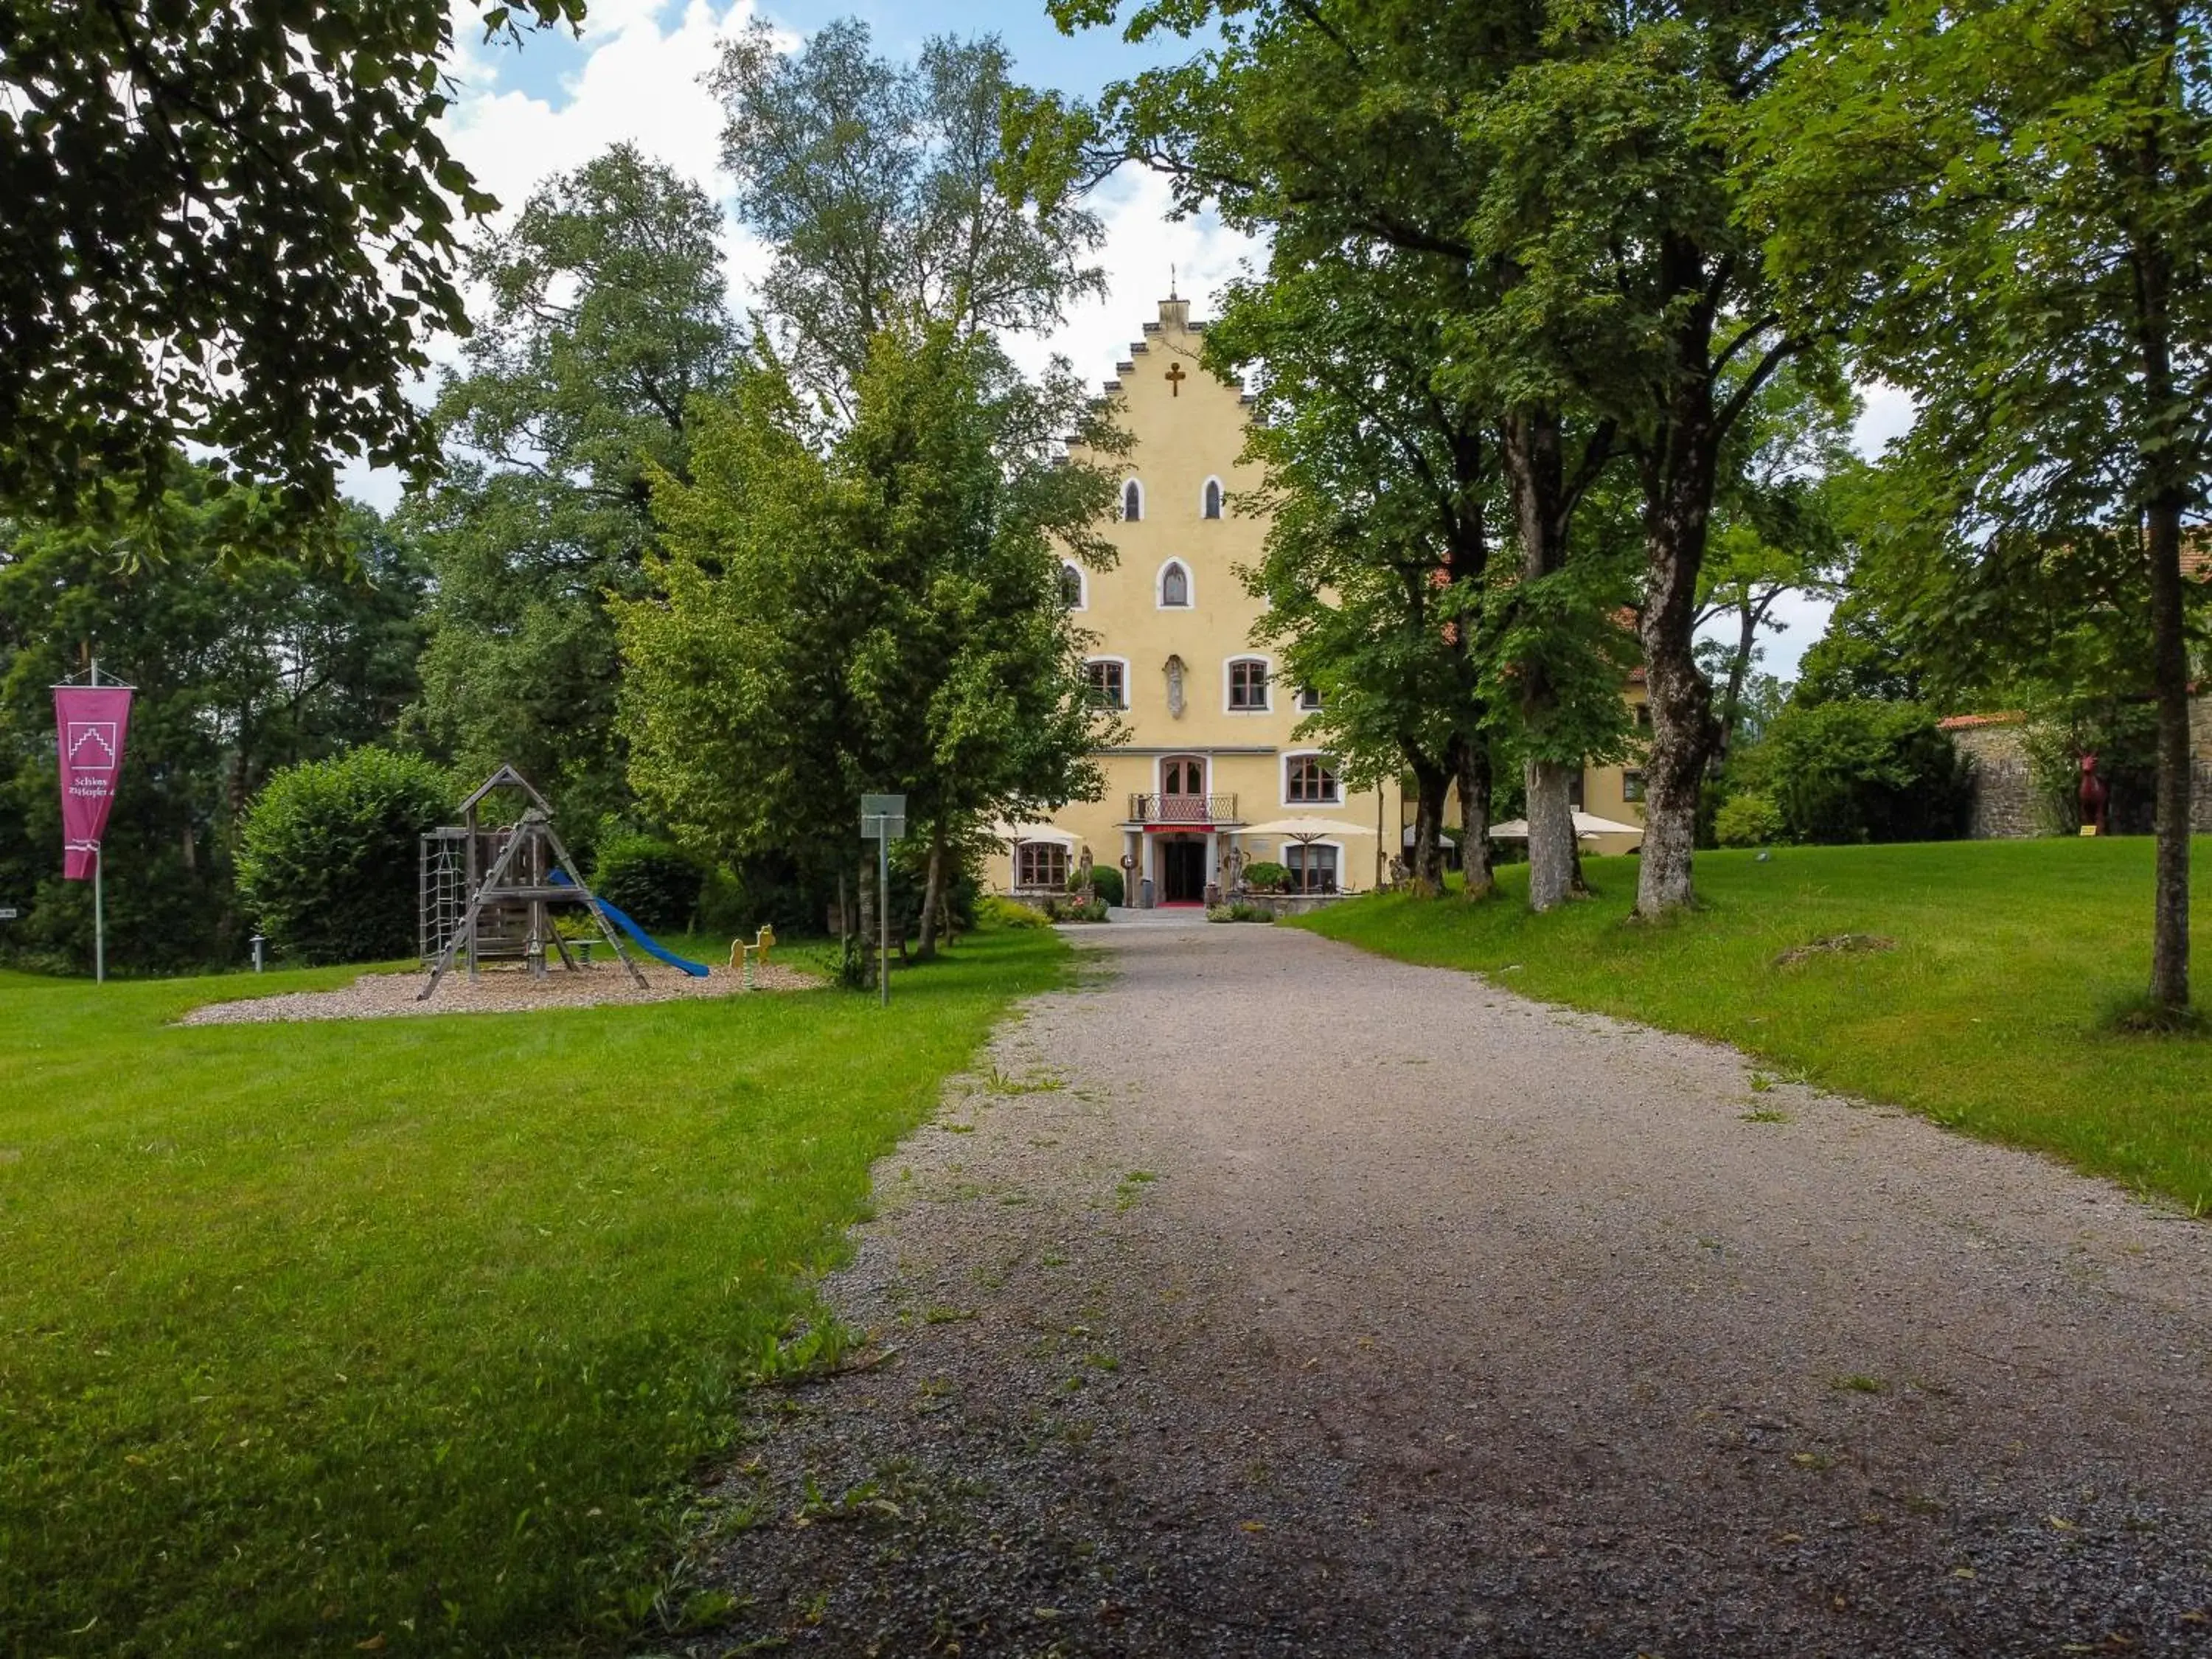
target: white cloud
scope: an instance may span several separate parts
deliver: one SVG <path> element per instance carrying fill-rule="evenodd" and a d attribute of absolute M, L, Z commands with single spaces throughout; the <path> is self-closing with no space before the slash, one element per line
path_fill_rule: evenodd
<path fill-rule="evenodd" d="M 525 63 L 512 48 L 484 45 L 465 6 L 455 14 L 457 54 L 450 70 L 461 91 L 444 127 L 451 149 L 511 216 L 544 177 L 580 165 L 617 143 L 629 142 L 727 204 L 730 183 L 720 168 L 720 108 L 703 84 L 721 40 L 748 24 L 757 12 L 752 0 L 692 0 L 671 21 L 666 0 L 592 0 L 579 67 L 562 80 L 559 102 L 512 85 Z M 1133 167 L 1103 185 L 1094 206 L 1106 226 L 1107 296 L 1079 304 L 1051 337 L 1012 342 L 1018 360 L 1034 371 L 1057 352 L 1089 380 L 1108 379 L 1168 291 L 1170 272 L 1198 317 L 1209 315 L 1221 287 L 1254 245 L 1206 216 L 1171 224 L 1166 181 Z M 723 240 L 732 277 L 732 304 L 741 312 L 768 263 L 768 250 L 732 222 Z M 387 510 L 399 496 L 398 475 L 349 466 L 342 483 L 347 493 Z M 458 341 L 435 341 L 430 355 L 441 364 L 458 361 Z M 544 37 L 530 37 L 520 51 L 545 50 Z"/>

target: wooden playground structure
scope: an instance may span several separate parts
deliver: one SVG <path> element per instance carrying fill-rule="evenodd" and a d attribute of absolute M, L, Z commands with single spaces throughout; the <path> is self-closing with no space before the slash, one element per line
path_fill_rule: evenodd
<path fill-rule="evenodd" d="M 647 981 L 574 864 L 553 825 L 550 807 L 532 783 L 504 763 L 461 804 L 462 823 L 434 830 L 422 836 L 419 858 L 418 939 L 422 959 L 430 973 L 416 1000 L 428 1000 L 459 958 L 473 979 L 485 961 L 520 961 L 532 976 L 544 977 L 550 950 L 570 972 L 582 970 L 576 954 L 552 922 L 555 907 L 581 905 L 635 985 L 644 989 Z M 478 820 L 486 799 L 502 790 L 519 791 L 526 802 L 515 821 L 488 829 Z"/>

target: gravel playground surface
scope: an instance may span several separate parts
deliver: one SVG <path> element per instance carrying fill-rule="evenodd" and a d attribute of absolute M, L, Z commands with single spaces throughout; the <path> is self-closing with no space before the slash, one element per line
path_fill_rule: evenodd
<path fill-rule="evenodd" d="M 428 973 L 363 974 L 349 986 L 326 992 L 297 992 L 206 1005 L 189 1012 L 177 1023 L 186 1025 L 308 1020 L 372 1018 L 465 1012 L 509 1012 L 744 994 L 742 975 L 714 963 L 706 977 L 694 977 L 647 957 L 638 961 L 647 983 L 641 988 L 620 964 L 602 957 L 572 972 L 556 964 L 540 979 L 517 965 L 484 969 L 473 981 L 463 969 L 446 975 L 430 1000 L 417 1000 Z M 780 991 L 816 988 L 822 981 L 810 973 L 771 963 L 754 969 L 755 989 Z"/>
<path fill-rule="evenodd" d="M 1084 929 L 1085 982 L 1031 1003 L 939 1115 L 878 1169 L 879 1214 L 825 1296 L 868 1340 L 831 1379 L 755 1395 L 740 1448 L 701 1493 L 696 1545 L 672 1596 L 712 1627 L 645 1643 L 642 1652 L 702 1656 L 774 1649 L 846 1655 L 2024 1655 L 2212 1651 L 2212 1231 L 2030 1156 L 1972 1143 L 1903 1115 L 1759 1079 L 1729 1050 L 1525 1001 L 1468 976 L 1390 963 L 1286 928 L 1150 925 Z"/>

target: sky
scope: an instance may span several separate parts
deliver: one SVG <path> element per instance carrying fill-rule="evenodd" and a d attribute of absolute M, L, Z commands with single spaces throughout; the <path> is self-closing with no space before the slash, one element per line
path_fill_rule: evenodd
<path fill-rule="evenodd" d="M 1087 98 L 1112 81 L 1183 54 L 1181 42 L 1128 46 L 1111 29 L 1063 37 L 1045 14 L 1043 0 L 978 0 L 951 5 L 909 0 L 592 0 L 580 36 L 561 30 L 527 33 L 520 46 L 482 43 L 471 6 L 457 5 L 458 54 L 450 70 L 460 90 L 444 125 L 450 148 L 511 215 L 546 175 L 578 167 L 616 143 L 629 141 L 728 204 L 728 182 L 719 168 L 720 109 L 702 82 L 722 39 L 760 16 L 794 42 L 836 17 L 855 15 L 870 26 L 878 52 L 908 58 L 933 33 L 997 33 L 1009 48 L 1018 80 Z M 1132 167 L 1102 185 L 1092 204 L 1105 226 L 1106 296 L 1078 304 L 1053 336 L 1014 345 L 1017 357 L 1036 368 L 1053 354 L 1065 355 L 1079 372 L 1105 380 L 1173 282 L 1200 318 L 1255 246 L 1206 215 L 1170 223 L 1165 183 Z M 1766 642 L 1764 668 L 1789 677 L 1803 649 L 1826 628 L 1826 605 L 1793 595 L 1778 611 L 1787 629 Z M 726 238 L 734 307 L 744 308 L 749 285 L 766 266 L 765 252 L 732 222 Z M 1861 445 L 1872 452 L 1910 420 L 1903 398 L 1876 387 L 1860 427 Z M 348 492 L 386 509 L 398 499 L 398 477 L 356 468 L 345 477 Z M 458 345 L 448 339 L 433 347 L 434 359 L 454 362 Z"/>

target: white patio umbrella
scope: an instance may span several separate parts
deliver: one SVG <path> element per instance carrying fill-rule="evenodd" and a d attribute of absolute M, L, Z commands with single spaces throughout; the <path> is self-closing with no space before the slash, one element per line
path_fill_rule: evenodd
<path fill-rule="evenodd" d="M 1589 838 L 1601 835 L 1623 834 L 1642 836 L 1645 828 L 1639 824 L 1621 822 L 1577 811 L 1571 814 L 1576 835 L 1579 838 Z M 1523 818 L 1493 826 L 1489 832 L 1491 838 L 1503 840 L 1527 839 L 1529 832 L 1527 820 Z"/>
<path fill-rule="evenodd" d="M 1308 847 L 1318 840 L 1349 836 L 1374 836 L 1376 831 L 1354 823 L 1310 815 L 1279 819 L 1245 827 L 1239 834 L 1271 836 L 1298 842 Z M 1306 884 L 1310 884 L 1310 867 L 1304 872 Z"/>
<path fill-rule="evenodd" d="M 989 833 L 994 838 L 1008 842 L 1036 842 L 1056 843 L 1071 848 L 1079 844 L 1079 837 L 1050 823 L 1036 822 L 1010 823 L 1000 821 L 990 826 Z"/>

